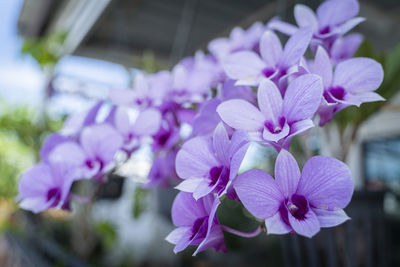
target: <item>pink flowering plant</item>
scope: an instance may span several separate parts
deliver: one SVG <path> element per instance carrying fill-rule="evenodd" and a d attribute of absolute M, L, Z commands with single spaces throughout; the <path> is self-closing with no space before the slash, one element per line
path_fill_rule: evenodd
<path fill-rule="evenodd" d="M 292 139 L 318 125 L 322 127 L 333 119 L 334 114 L 350 106 L 359 106 L 364 102 L 384 101 L 375 91 L 383 81 L 382 66 L 371 58 L 353 58 L 362 38 L 359 34 L 346 34 L 364 19 L 357 16 L 360 7 L 356 0 L 328 0 L 320 5 L 315 13 L 305 5 L 296 5 L 294 11 L 296 26 L 274 19 L 265 24 L 257 22 L 247 30 L 235 27 L 229 37 L 212 40 L 208 45 L 209 54 L 197 52 L 195 56 L 183 59 L 170 71 L 163 71 L 153 74 L 137 74 L 133 89 L 113 90 L 108 98 L 99 102 L 86 112 L 70 116 L 61 131 L 47 137 L 41 152 L 41 162 L 25 173 L 20 181 L 18 200 L 22 208 L 37 212 L 52 208 L 70 209 L 70 202 L 80 198 L 70 191 L 72 184 L 82 179 L 94 179 L 99 183 L 106 182 L 109 173 L 116 169 L 116 155 L 123 153 L 128 160 L 142 145 L 150 145 L 154 158 L 146 187 L 160 186 L 176 188 L 179 192 L 172 206 L 172 221 L 177 228 L 166 237 L 167 241 L 175 245 L 174 252 L 182 251 L 189 245 L 198 246 L 194 254 L 209 248 L 226 251 L 223 231 L 245 237 L 255 236 L 264 230 L 268 234 L 298 234 L 310 238 L 319 232 L 320 228 L 337 226 L 349 219 L 343 209 L 349 204 L 353 193 L 353 180 L 348 166 L 339 160 L 323 156 L 315 156 L 308 159 L 301 171 L 295 158 L 290 152 Z M 261 224 L 253 233 L 245 233 L 221 224 L 217 217 L 217 211 L 223 208 L 222 202 L 225 198 L 241 203 Z M 277 153 L 274 176 L 261 169 L 239 171 L 252 143 L 275 149 Z M 275 32 L 289 35 L 287 42 L 283 45 Z M 107 116 L 99 116 L 100 109 L 108 108 Z M 191 134 L 182 134 L 182 128 L 189 126 Z"/>

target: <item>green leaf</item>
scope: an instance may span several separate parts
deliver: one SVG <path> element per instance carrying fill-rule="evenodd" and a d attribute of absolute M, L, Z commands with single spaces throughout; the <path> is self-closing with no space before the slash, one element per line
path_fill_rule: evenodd
<path fill-rule="evenodd" d="M 115 229 L 115 227 L 112 223 L 104 221 L 99 221 L 95 226 L 95 230 L 96 232 L 99 236 L 106 249 L 108 250 L 112 248 L 117 240 L 117 233 Z"/>
<path fill-rule="evenodd" d="M 139 218 L 143 211 L 145 211 L 147 206 L 147 190 L 143 189 L 143 188 L 139 186 L 135 188 L 134 197 L 132 214 L 135 219 Z"/>

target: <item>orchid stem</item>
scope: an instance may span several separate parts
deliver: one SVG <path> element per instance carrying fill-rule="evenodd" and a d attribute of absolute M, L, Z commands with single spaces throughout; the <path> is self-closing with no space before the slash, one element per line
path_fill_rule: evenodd
<path fill-rule="evenodd" d="M 239 236 L 249 238 L 257 236 L 261 231 L 262 233 L 262 229 L 263 228 L 259 227 L 254 231 L 249 233 L 245 233 L 231 228 L 223 225 L 222 228 L 222 230 Z"/>

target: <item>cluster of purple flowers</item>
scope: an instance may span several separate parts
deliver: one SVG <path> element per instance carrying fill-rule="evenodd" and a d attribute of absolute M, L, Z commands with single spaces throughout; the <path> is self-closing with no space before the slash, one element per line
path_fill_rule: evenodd
<path fill-rule="evenodd" d="M 359 34 L 345 34 L 365 19 L 357 17 L 359 6 L 357 0 L 329 0 L 321 4 L 316 13 L 304 5 L 295 5 L 296 26 L 274 19 L 264 25 L 258 22 L 246 30 L 234 28 L 228 38 L 220 38 L 209 42 L 209 55 L 198 51 L 194 57 L 182 59 L 171 71 L 163 71 L 153 74 L 137 74 L 133 89 L 114 90 L 107 101 L 100 101 L 85 113 L 71 116 L 60 133 L 53 134 L 46 141 L 41 152 L 41 162 L 25 173 L 20 181 L 18 198 L 21 207 L 37 212 L 50 208 L 68 208 L 73 195 L 70 191 L 73 182 L 80 179 L 95 179 L 100 182 L 106 181 L 108 173 L 115 168 L 116 153 L 125 153 L 128 157 L 144 144 L 150 144 L 155 155 L 147 186 L 173 186 L 180 191 L 172 205 L 172 220 L 177 227 L 166 239 L 176 245 L 174 251 L 178 253 L 190 245 L 198 246 L 195 254 L 206 249 L 225 250 L 223 231 L 249 237 L 258 234 L 261 228 L 252 233 L 243 233 L 220 224 L 216 215 L 222 196 L 242 203 L 250 213 L 263 220 L 267 234 L 296 233 L 310 238 L 323 227 L 333 227 L 349 219 L 343 210 L 350 201 L 353 191 L 353 181 L 348 167 L 336 159 L 320 156 L 309 158 L 301 173 L 294 157 L 288 152 L 292 138 L 313 128 L 316 119 L 321 127 L 333 118 L 334 114 L 348 106 L 383 100 L 375 91 L 383 80 L 382 66 L 370 58 L 352 58 L 362 40 Z M 274 178 L 262 170 L 254 169 L 237 174 L 251 142 L 275 148 L 278 153 Z M 283 46 L 274 30 L 290 36 Z M 182 128 L 191 128 L 191 135 L 183 133 Z M 309 60 L 304 57 L 307 50 L 313 55 Z M 100 110 L 106 110 L 106 116 L 99 116 Z"/>

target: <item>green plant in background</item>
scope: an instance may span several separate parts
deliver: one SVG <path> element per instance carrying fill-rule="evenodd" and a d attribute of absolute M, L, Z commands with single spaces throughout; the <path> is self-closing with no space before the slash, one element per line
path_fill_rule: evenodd
<path fill-rule="evenodd" d="M 132 213 L 133 218 L 135 219 L 139 218 L 142 213 L 146 210 L 147 206 L 147 201 L 148 191 L 145 189 L 140 187 L 136 187 L 134 193 L 133 198 L 134 198 L 133 202 Z"/>
<path fill-rule="evenodd" d="M 117 240 L 117 233 L 115 229 L 115 227 L 112 223 L 105 221 L 100 221 L 96 223 L 95 227 L 95 231 L 101 239 L 105 249 L 110 251 L 115 244 Z"/>
<path fill-rule="evenodd" d="M 51 132 L 58 130 L 62 126 L 62 121 L 56 121 L 46 118 L 44 124 L 36 124 L 36 116 L 34 111 L 24 106 L 13 107 L 0 100 L 0 197 L 7 198 L 12 198 L 16 196 L 17 192 L 17 182 L 21 174 L 31 166 L 38 158 L 40 146 L 45 136 Z"/>
<path fill-rule="evenodd" d="M 37 39 L 26 39 L 21 50 L 22 54 L 27 54 L 32 56 L 38 63 L 42 68 L 49 66 L 54 67 L 60 58 L 61 56 L 60 52 L 60 48 L 66 39 L 68 33 L 62 32 L 56 32 L 44 37 Z"/>

